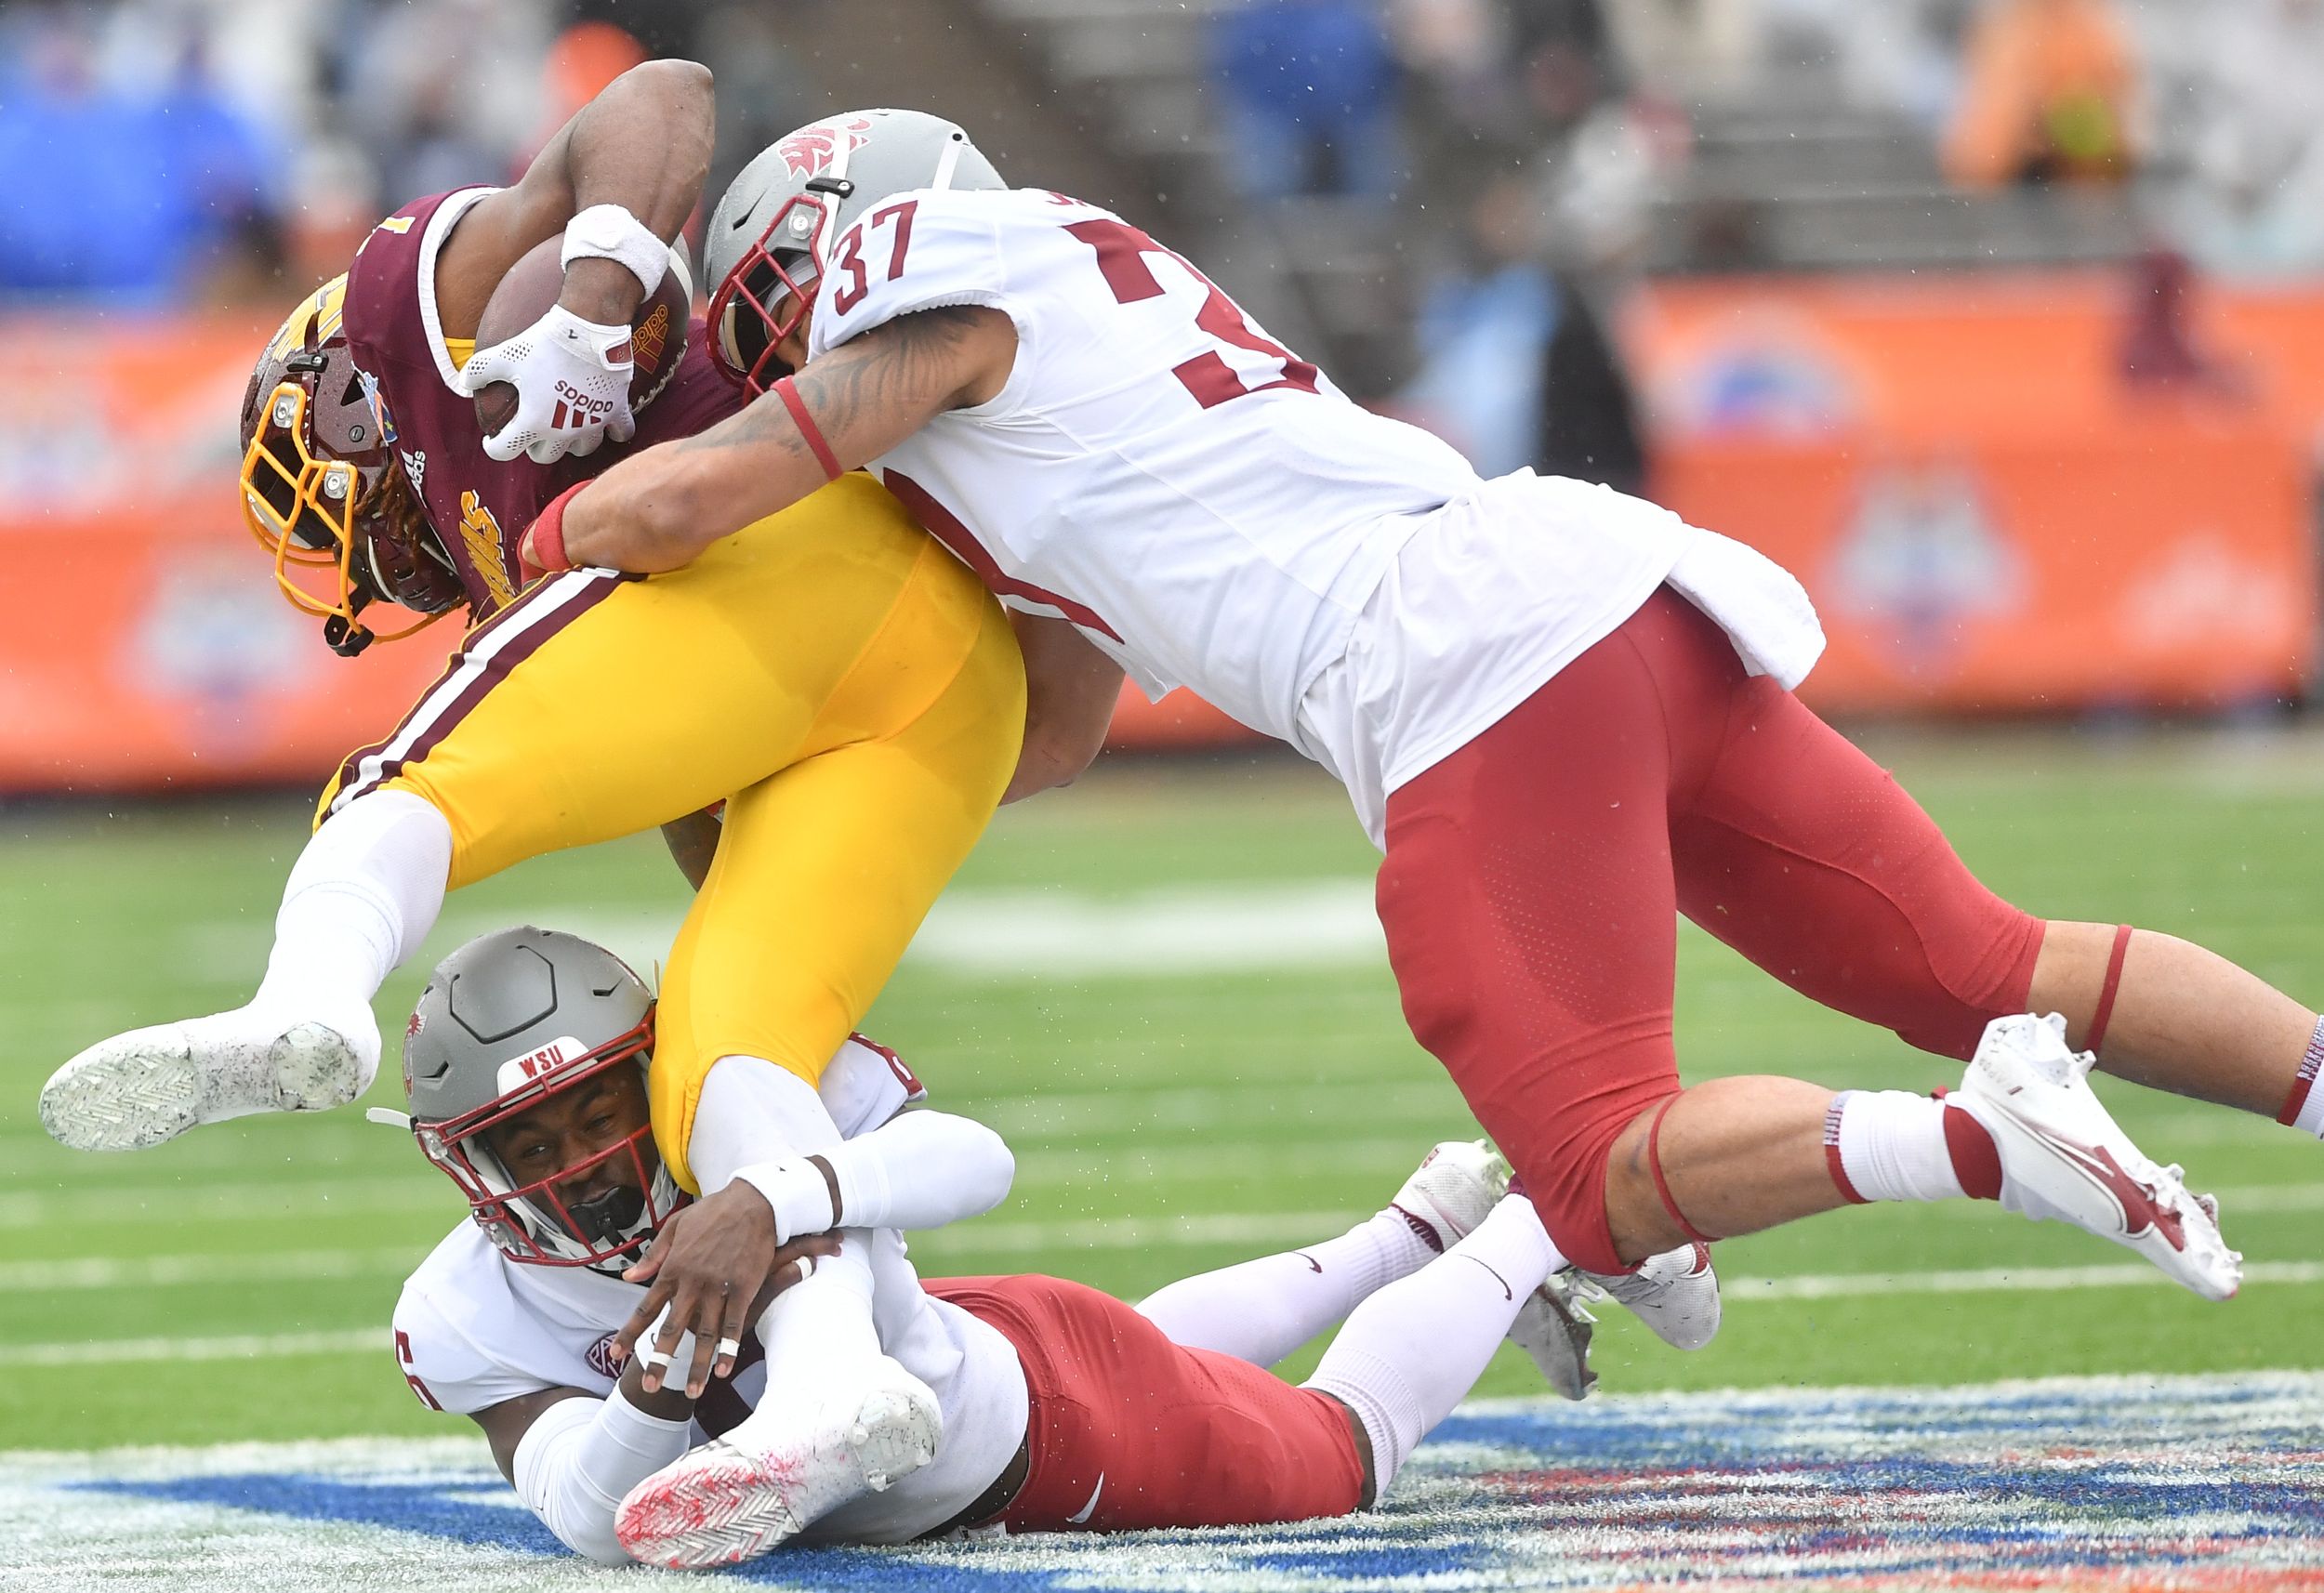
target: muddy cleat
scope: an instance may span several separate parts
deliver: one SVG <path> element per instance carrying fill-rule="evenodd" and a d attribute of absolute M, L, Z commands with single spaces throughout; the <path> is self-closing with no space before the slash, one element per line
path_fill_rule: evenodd
<path fill-rule="evenodd" d="M 1482 1223 L 1506 1191 L 1510 1177 L 1508 1164 L 1485 1141 L 1444 1141 L 1432 1149 L 1419 1167 L 1406 1181 L 1389 1205 L 1434 1252 L 1441 1255 Z"/>
<path fill-rule="evenodd" d="M 2241 1280 L 2240 1254 L 2227 1248 L 2217 1225 L 2215 1201 L 2188 1193 L 2179 1165 L 2159 1166 L 2140 1152 L 2112 1119 L 2086 1081 L 2095 1057 L 2068 1050 L 2062 1017 L 2018 1015 L 1989 1023 L 1958 1091 L 1947 1097 L 1948 1104 L 1967 1110 L 1993 1138 L 2001 1171 L 2000 1205 L 2035 1220 L 2062 1220 L 2125 1246 L 2152 1262 L 2175 1281 L 2206 1298 L 2223 1300 L 2235 1295 Z"/>
<path fill-rule="evenodd" d="M 1719 1330 L 1722 1315 L 1718 1284 L 1707 1245 L 1690 1244 L 1648 1258 L 1633 1273 L 1607 1275 L 1580 1271 L 1588 1299 L 1609 1297 L 1627 1308 L 1666 1343 L 1682 1350 L 1697 1350 L 1707 1345 Z"/>
<path fill-rule="evenodd" d="M 942 1433 L 941 1407 L 927 1386 L 891 1362 L 870 1390 L 826 1402 L 806 1425 L 787 1418 L 787 1412 L 762 1412 L 640 1482 L 621 1502 L 614 1527 L 624 1548 L 639 1561 L 682 1570 L 734 1564 L 772 1550 L 834 1508 L 869 1491 L 880 1491 L 931 1462 Z"/>
<path fill-rule="evenodd" d="M 1507 1336 L 1527 1353 L 1552 1389 L 1566 1400 L 1584 1400 L 1597 1383 L 1596 1374 L 1588 1366 L 1588 1354 L 1595 1320 L 1582 1297 L 1586 1287 L 1579 1273 L 1570 1267 L 1554 1273 L 1523 1302 Z"/>
<path fill-rule="evenodd" d="M 242 1009 L 132 1031 L 91 1046 L 59 1069 L 42 1089 L 38 1107 L 45 1129 L 60 1143 L 83 1151 L 127 1151 L 157 1145 L 197 1126 L 265 1112 L 323 1110 L 350 1103 L 366 1089 L 376 1069 L 380 1042 L 365 1010 L 361 1032 L 279 1015 L 266 1019 Z"/>

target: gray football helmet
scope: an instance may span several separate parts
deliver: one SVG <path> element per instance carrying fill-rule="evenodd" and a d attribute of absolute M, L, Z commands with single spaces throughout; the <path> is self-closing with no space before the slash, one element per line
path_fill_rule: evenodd
<path fill-rule="evenodd" d="M 894 194 L 925 190 L 999 190 L 1008 186 L 958 125 L 918 111 L 875 109 L 840 114 L 799 128 L 760 152 L 731 183 L 707 225 L 705 253 L 712 349 L 720 364 L 755 396 L 790 372 L 774 355 L 775 347 L 805 319 L 838 237 L 871 209 Z M 775 314 L 787 294 L 793 306 L 778 323 Z"/>
<path fill-rule="evenodd" d="M 637 1259 L 655 1231 L 685 1199 L 653 1144 L 650 1121 L 588 1156 L 522 1182 L 492 1150 L 488 1133 L 614 1069 L 632 1066 L 643 1076 L 654 1047 L 654 998 L 641 980 L 611 952 L 571 934 L 525 927 L 487 934 L 459 948 L 435 968 L 406 1025 L 403 1073 L 412 1131 L 424 1153 L 461 1188 L 477 1221 L 496 1246 L 516 1261 L 618 1271 Z M 614 1164 L 613 1187 L 582 1200 L 563 1194 L 609 1163 Z"/>

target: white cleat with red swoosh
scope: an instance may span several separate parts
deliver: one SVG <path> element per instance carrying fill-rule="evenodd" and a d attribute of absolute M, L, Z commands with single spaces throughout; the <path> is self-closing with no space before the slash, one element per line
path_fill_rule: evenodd
<path fill-rule="evenodd" d="M 734 1564 L 777 1547 L 829 1511 L 868 1491 L 883 1490 L 931 1461 L 943 1433 L 942 1410 L 928 1387 L 892 1361 L 884 1361 L 868 1386 L 830 1396 L 812 1414 L 763 1407 L 742 1424 L 640 1481 L 622 1499 L 615 1520 L 616 1536 L 635 1560 L 675 1569 L 698 1569 Z"/>
<path fill-rule="evenodd" d="M 1958 1091 L 1945 1099 L 1969 1112 L 1993 1137 L 2001 1170 L 2000 1205 L 2031 1219 L 2066 1221 L 2134 1251 L 2191 1291 L 2215 1301 L 2234 1297 L 2241 1281 L 2241 1254 L 2227 1248 L 2217 1224 L 2216 1202 L 2186 1191 L 2179 1165 L 2159 1166 L 2137 1149 L 2111 1117 L 2086 1081 L 2095 1057 L 2067 1048 L 2063 1017 L 2017 1015 L 1989 1023 Z"/>

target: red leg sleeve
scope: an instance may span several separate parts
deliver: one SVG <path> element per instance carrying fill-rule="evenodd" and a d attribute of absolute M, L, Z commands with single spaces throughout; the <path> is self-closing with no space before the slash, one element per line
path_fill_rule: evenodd
<path fill-rule="evenodd" d="M 1739 679 L 1718 755 L 1703 785 L 1672 817 L 1671 836 L 1680 905 L 1689 917 L 1766 971 L 1825 1006 L 1887 1028 L 1920 1048 L 1965 1060 L 1992 1018 L 2024 1010 L 2044 925 L 1995 896 L 1972 875 L 1934 823 L 1888 774 L 1772 679 Z"/>

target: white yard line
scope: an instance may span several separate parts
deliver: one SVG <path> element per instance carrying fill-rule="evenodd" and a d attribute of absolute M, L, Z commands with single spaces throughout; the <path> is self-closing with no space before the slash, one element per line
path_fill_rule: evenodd
<path fill-rule="evenodd" d="M 0 1345 L 0 1367 L 46 1367 L 137 1363 L 189 1363 L 363 1353 L 384 1358 L 392 1352 L 390 1332 L 384 1321 L 379 1326 L 362 1329 L 281 1335 L 198 1337 L 167 1337 Z"/>
<path fill-rule="evenodd" d="M 959 889 L 943 897 L 906 954 L 909 964 L 951 974 L 1047 981 L 1087 977 L 1179 978 L 1191 975 L 1385 963 L 1384 939 L 1373 908 L 1371 879 L 1345 876 L 1252 883 L 1196 884 L 1108 897 L 1063 889 Z M 475 935 L 529 919 L 596 940 L 642 967 L 666 958 L 680 920 L 680 913 L 665 907 L 567 902 L 482 912 L 456 904 L 432 932 L 424 953 L 440 954 Z M 244 917 L 191 925 L 179 932 L 180 965 L 222 979 L 253 976 L 263 968 L 269 927 Z"/>
<path fill-rule="evenodd" d="M 347 1279 L 409 1272 L 422 1254 L 413 1247 L 362 1250 L 336 1249 L 223 1255 L 182 1255 L 137 1257 L 86 1257 L 0 1263 L 0 1292 L 53 1292 Z"/>
<path fill-rule="evenodd" d="M 272 1183 L 206 1183 L 143 1188 L 100 1188 L 84 1191 L 23 1191 L 0 1194 L 0 1230 L 30 1230 L 85 1223 L 152 1221 L 165 1223 L 262 1218 L 300 1214 L 328 1216 L 357 1212 L 409 1211 L 443 1206 L 453 1196 L 447 1186 L 418 1165 L 416 1152 L 414 1174 L 410 1177 L 294 1180 Z"/>
<path fill-rule="evenodd" d="M 1896 1274 L 1884 1273 L 1805 1275 L 1768 1280 L 1726 1280 L 1722 1294 L 1729 1302 L 1991 1292 L 2058 1291 L 2162 1284 L 2171 1282 L 2156 1269 L 2137 1262 L 2066 1267 L 1992 1268 Z M 2244 1269 L 2245 1284 L 2311 1284 L 2324 1281 L 2324 1261 L 2249 1262 Z"/>
<path fill-rule="evenodd" d="M 2057 1268 L 1991 1269 L 1910 1274 L 1825 1274 L 1770 1280 L 1729 1280 L 1726 1296 L 1734 1303 L 1836 1297 L 2093 1289 L 2167 1284 L 2168 1280 L 2153 1269 L 2135 1264 Z M 144 1363 L 191 1363 L 343 1354 L 385 1355 L 390 1349 L 385 1324 L 377 1327 L 277 1335 L 144 1338 L 0 1345 L 0 1368 Z M 1251 1225 L 1287 1223 L 1312 1236 L 1346 1218 L 1320 1214 L 1278 1214 L 1231 1219 L 1176 1219 L 1193 1226 L 1184 1231 L 1142 1231 L 1137 1243 L 1207 1243 L 1226 1235 L 1231 1221 Z M 2324 1281 L 2324 1262 L 2256 1262 L 2246 1267 L 2246 1285 L 2311 1284 Z M 1077 1225 L 1023 1225 L 1052 1234 Z"/>

